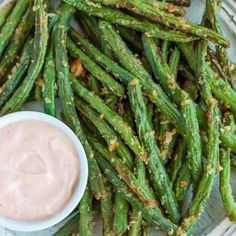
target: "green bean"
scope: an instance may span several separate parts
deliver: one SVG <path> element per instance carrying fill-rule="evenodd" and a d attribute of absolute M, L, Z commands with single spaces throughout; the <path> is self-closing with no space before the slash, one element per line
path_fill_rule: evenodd
<path fill-rule="evenodd" d="M 15 5 L 6 22 L 3 26 L 0 31 L 0 38 L 1 36 L 0 45 L 0 57 L 1 57 L 3 52 L 10 40 L 14 32 L 22 17 L 26 10 L 29 6 L 29 0 L 18 0 Z"/>
<path fill-rule="evenodd" d="M 171 160 L 172 156 L 172 155 L 174 151 L 175 146 L 178 145 L 178 140 L 180 136 L 180 135 L 179 133 L 175 133 L 172 138 L 169 145 L 168 150 L 167 156 L 169 161 Z"/>
<path fill-rule="evenodd" d="M 68 50 L 73 53 L 73 56 L 75 56 L 79 58 L 83 64 L 84 67 L 97 79 L 102 83 L 108 87 L 112 92 L 118 96 L 122 96 L 124 93 L 124 89 L 122 86 L 100 67 L 94 62 L 93 62 L 91 58 L 90 58 L 85 54 L 75 45 L 73 43 L 69 38 L 67 43 L 68 47 Z"/>
<path fill-rule="evenodd" d="M 100 21 L 99 26 L 100 29 L 102 33 L 104 40 L 108 41 L 107 42 L 110 46 L 111 50 L 113 50 L 115 54 L 115 55 L 119 60 L 122 65 L 130 72 L 134 74 L 135 76 L 140 77 L 151 80 L 151 76 L 148 73 L 144 68 L 140 62 L 126 46 L 126 57 L 122 59 L 125 61 L 122 61 L 121 59 L 114 50 L 115 47 L 120 50 L 122 49 L 121 46 L 125 45 L 120 36 L 119 35 L 112 26 L 112 25 L 107 22 L 103 21 Z M 111 41 L 111 37 L 116 38 L 114 37 L 119 37 L 119 42 L 117 41 Z M 121 43 L 122 41 L 123 45 L 119 45 L 120 41 Z M 125 62 L 128 62 L 129 60 L 129 63 L 125 64 Z"/>
<path fill-rule="evenodd" d="M 205 166 L 204 171 L 197 190 L 196 191 L 189 209 L 187 218 L 185 218 L 183 223 L 184 227 L 191 231 L 192 227 L 200 217 L 204 209 L 206 202 L 209 197 L 216 177 L 219 155 L 219 112 L 216 103 L 209 106 L 209 125 L 208 142 L 209 142 L 207 162 Z"/>
<path fill-rule="evenodd" d="M 205 60 L 205 55 L 207 46 L 207 42 L 202 41 L 198 43 L 197 50 L 197 72 L 196 74 L 198 78 L 201 89 L 201 93 L 204 100 L 208 107 L 208 118 L 207 122 L 208 126 L 207 130 L 208 138 L 208 149 L 207 158 L 203 173 L 197 189 L 194 195 L 188 211 L 187 217 L 183 221 L 183 225 L 186 230 L 190 233 L 194 224 L 195 224 L 200 217 L 205 207 L 206 203 L 210 196 L 211 191 L 217 174 L 217 168 L 219 164 L 219 138 L 220 114 L 217 102 L 212 96 L 210 87 L 208 81 L 204 80 L 205 71 L 206 67 Z"/>
<path fill-rule="evenodd" d="M 110 233 L 116 235 L 120 235 L 124 234 L 128 227 L 128 214 L 129 208 L 128 204 L 124 198 L 118 193 L 116 191 L 115 195 L 114 210 L 114 214 L 113 231 Z M 132 156 L 130 153 L 128 148 L 119 140 L 119 146 L 117 149 L 117 153 L 121 159 L 123 159 L 125 164 L 130 168 L 128 169 L 132 169 L 133 163 Z M 103 37 L 101 37 L 101 46 L 102 50 L 108 57 L 113 58 L 113 57 L 112 53 L 107 44 L 103 39 Z M 113 95 L 115 94 L 110 94 L 106 95 L 106 100 L 112 100 L 110 105 L 109 103 L 109 106 L 113 109 L 115 109 L 115 105 L 114 102 L 118 99 Z M 137 161 L 142 166 L 144 165 L 142 161 L 138 158 Z M 121 114 L 125 120 L 124 115 L 128 113 L 126 113 Z M 128 120 L 130 120 L 131 116 L 128 116 Z M 104 129 L 108 130 L 107 128 Z"/>
<path fill-rule="evenodd" d="M 171 53 L 169 61 L 169 66 L 171 71 L 174 75 L 175 79 L 177 77 L 178 69 L 180 61 L 180 52 L 178 48 L 179 47 L 175 47 Z"/>
<path fill-rule="evenodd" d="M 144 2 L 150 6 L 151 6 L 160 10 L 164 12 L 175 14 L 180 16 L 184 16 L 185 15 L 185 11 L 182 7 L 174 6 L 173 8 L 173 5 L 168 3 L 155 0 L 146 0 L 142 2 Z M 94 2 L 102 3 L 102 4 L 111 6 L 115 7 L 126 6 L 125 4 L 126 3 L 121 1 L 117 2 L 116 0 L 94 0 Z M 119 2 L 120 6 L 118 4 Z"/>
<path fill-rule="evenodd" d="M 162 230 L 167 232 L 171 234 L 177 230 L 177 226 L 174 224 L 169 220 L 164 217 L 163 217 L 161 212 L 158 208 L 154 208 L 154 209 L 146 207 L 128 188 L 123 181 L 121 181 L 117 174 L 116 174 L 114 169 L 111 167 L 107 161 L 100 157 L 99 156 L 98 161 L 99 165 L 104 172 L 107 177 L 107 178 L 115 187 L 118 192 L 120 192 L 123 197 L 136 209 L 143 212 L 142 213 L 144 218 L 153 225 L 157 226 L 158 227 Z"/>
<path fill-rule="evenodd" d="M 151 128 L 153 128 L 152 125 L 153 127 L 152 123 L 153 117 L 154 108 L 154 104 L 150 102 L 147 104 L 147 119 Z"/>
<path fill-rule="evenodd" d="M 178 141 L 178 146 L 177 146 L 170 163 L 168 167 L 170 179 L 170 181 L 172 185 L 173 186 L 175 182 L 182 165 L 183 165 L 183 161 L 186 155 L 186 142 L 181 137 Z"/>
<path fill-rule="evenodd" d="M 137 156 L 139 158 L 144 161 L 146 160 L 146 153 L 142 146 L 140 144 L 136 136 L 134 136 L 132 130 L 126 122 L 115 112 L 106 105 L 104 103 L 101 99 L 93 94 L 83 86 L 76 80 L 72 78 L 71 77 L 72 86 L 74 90 L 74 92 L 85 100 L 92 107 L 100 113 L 104 115 L 104 119 L 108 120 L 107 121 L 120 135 L 125 142 L 130 148 Z"/>
<path fill-rule="evenodd" d="M 93 45 L 88 43 L 79 33 L 74 31 L 75 30 L 70 30 L 70 33 L 73 37 L 76 40 L 85 47 L 86 52 L 95 60 L 101 65 L 114 74 L 114 76 L 118 77 L 126 83 L 128 83 L 132 80 L 137 78 L 141 81 L 144 92 L 148 95 L 149 99 L 158 107 L 161 109 L 162 113 L 166 115 L 171 122 L 180 130 L 184 131 L 184 119 L 180 113 L 169 100 L 166 95 L 162 90 L 160 86 L 155 83 L 151 80 L 147 80 L 142 77 L 136 77 L 131 74 L 125 70 L 113 61 L 108 58 L 97 49 Z M 130 52 L 127 52 L 127 48 L 122 41 L 118 34 L 113 34 L 112 37 L 109 33 L 110 38 L 106 41 L 111 44 L 111 48 L 124 66 L 128 66 L 130 63 Z M 116 48 L 113 44 L 114 40 L 116 40 Z"/>
<path fill-rule="evenodd" d="M 156 21 L 156 22 L 169 28 L 171 28 L 184 33 L 194 35 L 210 41 L 216 44 L 220 44 L 225 47 L 229 47 L 229 42 L 222 36 L 211 30 L 207 28 L 190 22 L 182 18 L 182 19 L 160 10 L 159 8 L 156 8 L 146 3 L 141 0 L 125 0 L 127 1 L 119 0 L 113 1 L 115 0 L 113 0 L 111 5 L 116 5 L 134 12 L 135 13 L 149 18 L 152 20 Z M 105 2 L 105 0 L 96 0 L 100 2 Z M 173 38 L 172 41 L 174 40 Z"/>
<path fill-rule="evenodd" d="M 107 150 L 99 141 L 94 138 L 89 137 L 90 142 L 94 149 L 113 166 L 118 173 L 120 178 L 126 183 L 129 187 L 138 197 L 144 204 L 150 208 L 155 208 L 157 207 L 157 203 L 154 195 L 147 184 L 145 185 L 138 180 L 125 164 L 124 165 L 117 156 L 113 154 L 110 154 Z"/>
<path fill-rule="evenodd" d="M 92 210 L 92 194 L 90 189 L 87 185 L 87 187 L 81 200 L 80 199 L 79 208 L 80 217 L 79 220 L 79 235 L 82 236 L 92 236 L 93 234 L 93 225 L 94 225 L 92 221 L 93 221 Z"/>
<path fill-rule="evenodd" d="M 42 99 L 42 95 L 43 91 L 42 93 L 43 88 L 43 84 L 44 82 L 41 76 L 43 75 L 40 75 L 36 81 L 35 83 L 34 92 L 34 99 L 37 101 L 41 101 Z"/>
<path fill-rule="evenodd" d="M 131 235 L 138 235 L 138 232 L 141 225 L 142 219 L 142 214 L 141 212 L 136 210 L 137 209 L 132 209 L 131 216 L 130 215 L 129 229 L 128 236 Z M 135 175 L 140 183 L 144 186 L 147 184 L 146 173 L 146 169 L 144 163 L 139 159 L 137 159 L 135 163 L 134 172 Z M 134 117 L 132 111 L 132 106 L 129 100 L 129 104 L 130 118 L 131 116 L 133 121 L 134 119 Z M 149 121 L 151 125 L 151 119 L 149 114 Z M 148 103 L 151 104 L 152 106 L 152 103 Z M 150 105 L 149 108 L 151 107 Z"/>
<path fill-rule="evenodd" d="M 96 17 L 89 15 L 82 13 L 84 12 L 79 12 L 78 17 L 79 15 L 79 24 L 83 25 L 82 26 L 82 29 L 87 37 L 97 46 L 100 47 L 101 42 L 100 37 L 100 33 L 98 27 L 97 28 L 98 23 Z"/>
<path fill-rule="evenodd" d="M 89 26 L 91 33 L 89 34 L 94 35 L 93 39 L 91 39 L 92 43 L 96 38 L 97 43 L 94 43 L 102 50 L 105 55 L 111 58 L 113 58 L 112 52 L 111 51 L 108 47 L 106 42 L 104 41 L 98 26 L 98 20 L 93 16 L 89 16 L 88 20 L 90 22 Z"/>
<path fill-rule="evenodd" d="M 191 3 L 191 0 L 168 0 L 167 2 L 173 3 L 174 4 L 178 6 L 180 6 L 189 7 Z"/>
<path fill-rule="evenodd" d="M 133 165 L 132 155 L 129 152 L 129 151 L 125 145 L 119 138 L 109 125 L 107 123 L 104 119 L 102 119 L 100 115 L 81 99 L 76 98 L 75 103 L 76 106 L 85 117 L 91 121 L 98 130 L 101 135 L 105 140 L 107 143 L 109 152 L 111 153 L 116 152 L 121 157 L 123 162 L 131 169 Z"/>
<path fill-rule="evenodd" d="M 176 135 L 176 130 L 165 117 L 161 113 L 160 115 L 159 132 L 158 137 L 160 152 L 160 156 L 162 160 L 162 161 L 165 165 L 168 161 L 169 155 L 171 151 L 172 145 Z"/>
<path fill-rule="evenodd" d="M 210 68 L 211 66 L 213 70 L 222 77 L 222 78 L 230 83 L 230 82 L 226 74 L 223 70 L 219 61 L 216 55 L 215 51 L 211 50 L 213 49 L 208 48 L 207 52 L 208 52 L 207 56 L 207 60 L 209 64 Z"/>
<path fill-rule="evenodd" d="M 66 34 L 69 24 L 70 20 L 73 15 L 75 11 L 73 8 L 67 5 L 62 5 L 59 18 L 55 26 L 54 31 L 55 59 L 56 64 L 57 82 L 59 90 L 59 95 L 62 105 L 62 109 L 65 116 L 67 122 L 72 129 L 79 138 L 84 148 L 87 155 L 90 174 L 89 179 L 90 186 L 93 193 L 96 199 L 98 200 L 104 197 L 104 185 L 100 170 L 94 157 L 94 153 L 88 142 L 88 141 L 83 131 L 79 120 L 76 113 L 72 89 L 70 84 L 69 75 L 69 70 L 66 47 Z"/>
<path fill-rule="evenodd" d="M 168 59 L 169 50 L 170 42 L 168 41 L 163 41 L 161 50 L 162 50 L 163 57 L 164 57 L 167 62 Z"/>
<path fill-rule="evenodd" d="M 114 216 L 113 229 L 114 235 L 120 236 L 124 234 L 127 231 L 128 227 L 128 218 L 129 206 L 127 202 L 120 193 L 116 192 L 115 195 L 114 212 Z"/>
<path fill-rule="evenodd" d="M 43 88 L 43 93 L 44 109 L 45 113 L 50 114 L 48 115 L 54 116 L 56 115 L 56 111 L 55 94 L 56 76 L 55 61 L 54 63 L 55 58 L 54 51 L 54 45 L 52 40 L 51 40 L 47 53 L 45 61 L 44 69 L 43 74 L 44 83 Z"/>
<path fill-rule="evenodd" d="M 0 12 L 1 17 L 0 18 L 0 28 L 3 26 L 7 19 L 14 6 L 14 2 L 11 2 L 5 5 L 6 6 L 1 7 Z"/>
<path fill-rule="evenodd" d="M 218 12 L 222 5 L 222 1 L 218 2 L 218 3 L 214 1 L 210 0 L 206 0 L 206 8 L 204 16 L 205 16 L 205 23 L 208 27 L 213 29 L 216 32 L 222 35 L 223 35 L 223 33 L 217 15 L 217 10 Z M 236 88 L 236 84 L 235 77 L 233 73 L 233 64 L 230 60 L 228 56 L 227 50 L 220 45 L 216 45 L 216 56 L 218 60 L 220 65 L 220 69 L 226 74 L 227 79 L 230 83 L 235 90 Z"/>
<path fill-rule="evenodd" d="M 155 133 L 155 138 L 157 142 L 158 140 L 159 135 L 160 119 L 160 114 L 157 108 L 154 109 L 153 122 L 153 130 Z"/>
<path fill-rule="evenodd" d="M 141 39 L 137 32 L 134 30 L 129 29 L 119 26 L 117 26 L 117 28 L 121 36 L 131 45 L 136 49 L 140 51 L 142 51 L 142 46 Z"/>
<path fill-rule="evenodd" d="M 221 128 L 220 133 L 220 139 L 222 143 L 222 146 L 226 147 L 230 147 L 233 152 L 236 153 L 236 145 L 235 147 L 236 141 L 236 135 L 232 133 L 227 132 L 227 130 Z"/>
<path fill-rule="evenodd" d="M 206 79 L 210 86 L 213 94 L 214 94 L 217 99 L 221 100 L 227 104 L 228 104 L 232 105 L 231 110 L 235 110 L 232 108 L 235 106 L 234 101 L 233 103 L 235 97 L 236 99 L 236 94 L 234 90 L 231 88 L 229 84 L 218 77 L 210 67 L 206 65 L 205 79 Z M 196 57 L 196 52 L 194 51 L 192 46 L 187 44 L 178 44 L 178 46 L 186 59 L 191 69 L 196 73 L 196 64 L 193 58 Z M 236 152 L 236 135 L 228 134 L 224 132 L 220 132 L 220 139 L 221 141 L 223 146 L 230 147 L 232 151 Z M 204 119 L 202 120 L 198 118 L 200 123 L 203 128 L 204 126 Z M 199 114 L 200 110 L 198 110 Z"/>
<path fill-rule="evenodd" d="M 197 37 L 190 35 L 177 31 L 172 31 L 169 29 L 163 29 L 163 27 L 159 26 L 144 19 L 142 19 L 128 15 L 117 9 L 111 8 L 97 4 L 90 4 L 86 3 L 86 0 L 82 0 L 78 1 L 74 0 L 64 0 L 65 2 L 74 6 L 79 10 L 84 12 L 90 15 L 93 15 L 104 19 L 116 24 L 145 33 L 150 36 L 156 37 L 161 39 L 179 42 L 189 42 L 195 40 Z"/>
<path fill-rule="evenodd" d="M 139 159 L 137 159 L 135 163 L 134 172 L 134 173 L 138 180 L 140 184 L 145 185 L 147 183 L 146 180 L 146 169 L 144 163 Z"/>
<path fill-rule="evenodd" d="M 233 114 L 229 112 L 227 112 L 224 114 L 223 121 L 224 127 L 228 132 L 235 133 L 236 129 L 235 119 Z"/>
<path fill-rule="evenodd" d="M 236 110 L 236 93 L 227 82 L 221 79 L 218 74 L 216 74 L 210 66 L 206 66 L 206 72 L 205 78 L 208 82 L 211 88 L 212 92 L 216 98 L 222 101 L 227 105 L 230 107 L 231 111 L 235 112 Z M 185 57 L 191 69 L 196 73 L 196 64 L 193 58 L 196 53 L 193 49 L 192 45 L 186 44 L 178 44 L 179 47 L 181 51 Z"/>
<path fill-rule="evenodd" d="M 232 189 L 230 183 L 230 167 L 231 169 L 230 162 L 230 149 L 224 150 L 226 149 L 221 149 L 220 156 L 220 163 L 223 169 L 220 173 L 220 191 L 224 206 L 225 209 L 229 218 L 231 221 L 236 222 L 236 204 L 232 193 Z"/>
<path fill-rule="evenodd" d="M 103 36 L 101 34 L 101 49 L 104 54 L 108 57 L 112 59 L 114 59 L 113 54 L 109 47 L 108 48 L 108 44 L 103 40 Z"/>
<path fill-rule="evenodd" d="M 35 34 L 34 47 L 33 62 L 30 64 L 27 75 L 23 82 L 22 82 L 20 86 L 14 94 L 1 110 L 0 115 L 14 111 L 18 110 L 22 105 L 25 101 L 29 95 L 38 76 L 41 70 L 43 65 L 47 47 L 48 37 L 48 26 L 47 15 L 44 9 L 43 2 L 40 0 L 34 0 L 34 6 L 36 10 L 36 19 L 35 26 L 36 24 Z M 21 5 L 22 1 L 20 0 L 16 3 Z M 26 0 L 22 2 L 27 2 Z"/>
<path fill-rule="evenodd" d="M 134 209 L 133 208 L 130 218 L 129 228 L 130 227 L 128 232 L 128 236 L 138 236 L 141 230 L 142 218 L 142 212 Z"/>
<path fill-rule="evenodd" d="M 95 77 L 90 74 L 89 76 L 88 74 L 88 83 L 90 90 L 94 92 L 97 96 L 99 96 L 101 91 L 101 84 Z"/>
<path fill-rule="evenodd" d="M 191 178 L 190 164 L 190 160 L 188 159 L 184 164 L 180 170 L 174 186 L 175 188 L 175 194 L 178 201 L 181 202 L 184 198 L 185 197 L 188 190 L 191 184 L 192 179 Z"/>
<path fill-rule="evenodd" d="M 3 87 L 3 90 L 0 96 L 0 110 L 14 92 L 14 90 L 18 87 L 27 71 L 32 57 L 33 45 L 32 47 L 33 41 L 31 38 L 27 40 L 23 48 L 21 58 L 20 56 L 20 61 L 13 67 L 8 78 Z"/>
<path fill-rule="evenodd" d="M 125 233 L 127 231 L 128 227 L 128 220 L 129 206 L 127 202 L 119 193 L 115 192 L 114 211 L 114 216 L 113 229 L 112 234 L 117 235 L 121 235 Z M 116 151 L 119 156 L 122 160 L 128 167 L 131 171 L 133 167 L 133 159 L 132 155 L 127 147 L 123 144 L 121 140 L 119 138 L 119 146 Z M 116 108 L 117 104 L 114 102 L 118 102 L 118 106 L 123 102 L 119 101 L 121 102 L 117 101 L 117 97 L 113 94 L 110 93 L 105 96 L 107 101 L 108 100 L 112 100 L 113 101 L 109 102 L 110 109 L 111 107 L 114 111 Z M 112 54 L 103 38 L 102 36 L 101 39 L 102 49 L 104 53 L 112 58 Z M 120 113 L 123 119 L 127 122 L 126 118 L 124 117 L 125 113 Z M 143 161 L 138 158 L 136 162 L 141 162 L 143 165 Z M 121 105 L 118 109 L 118 113 L 121 106 L 122 107 Z"/>
<path fill-rule="evenodd" d="M 231 111 L 234 112 L 236 111 L 236 104 L 235 106 L 236 98 L 236 93 L 235 91 L 228 83 L 217 76 L 210 67 L 207 67 L 206 72 L 206 79 L 210 85 L 212 91 L 216 98 L 223 101 L 225 104 L 229 106 Z"/>
<path fill-rule="evenodd" d="M 162 6 L 159 4 L 166 4 L 167 10 L 166 8 L 166 12 L 169 12 L 176 15 L 183 16 L 186 14 L 185 9 L 181 6 L 185 6 L 186 7 L 190 5 L 190 0 L 169 0 L 165 2 L 165 1 L 153 0 L 145 0 L 145 3 L 147 3 L 151 4 L 151 6 L 159 8 L 161 10 L 165 10 L 159 7 Z M 172 12 L 172 7 L 175 8 Z"/>
<path fill-rule="evenodd" d="M 160 145 L 160 154 L 163 160 L 163 163 L 167 163 L 168 159 L 169 158 L 170 158 L 172 153 L 174 144 L 177 137 L 176 131 L 166 119 L 162 114 L 160 117 L 160 131 L 159 135 Z M 169 62 L 171 71 L 174 75 L 176 79 L 177 76 L 177 69 L 179 61 L 179 54 L 175 47 L 175 50 L 171 53 Z M 167 61 L 168 59 L 168 55 L 169 43 L 168 41 L 164 41 L 162 45 L 162 49 L 161 49 L 163 56 Z"/>
<path fill-rule="evenodd" d="M 127 123 L 131 126 L 134 131 L 135 129 L 135 125 L 134 118 L 131 107 L 129 100 L 128 99 L 124 101 L 124 112 L 123 117 Z"/>
<path fill-rule="evenodd" d="M 153 132 L 147 120 L 147 112 L 145 104 L 143 98 L 140 85 L 138 81 L 139 80 L 135 80 L 130 82 L 128 88 L 128 93 L 131 104 L 131 106 L 135 116 L 136 128 L 140 139 L 147 150 L 148 168 L 152 182 L 154 188 L 158 195 L 163 206 L 170 218 L 174 222 L 178 222 L 180 219 L 180 215 L 178 205 L 173 192 L 170 186 L 170 182 L 168 176 L 160 158 L 158 154 L 158 148 L 156 144 Z"/>
<path fill-rule="evenodd" d="M 194 187 L 196 187 L 200 179 L 202 171 L 201 152 L 201 143 L 199 131 L 199 126 L 196 111 L 195 105 L 194 103 L 186 92 L 180 88 L 176 81 L 174 76 L 171 71 L 164 59 L 159 48 L 157 48 L 155 43 L 150 37 L 143 36 L 144 49 L 156 76 L 167 93 L 180 108 L 182 112 L 185 119 L 186 127 L 184 136 L 186 140 L 187 144 L 188 151 L 188 155 L 191 161 L 191 170 Z"/>
<path fill-rule="evenodd" d="M 145 55 L 146 54 L 143 54 L 140 60 L 141 60 L 141 61 L 143 65 L 143 66 L 148 73 L 151 74 L 152 74 L 152 69 L 148 60 Z"/>
<path fill-rule="evenodd" d="M 101 211 L 103 226 L 103 235 L 106 236 L 112 236 L 112 230 L 114 214 L 113 209 L 113 201 L 112 196 L 113 198 L 112 186 L 104 176 L 105 195 L 103 199 L 101 199 Z"/>
<path fill-rule="evenodd" d="M 131 74 L 125 70 L 116 63 L 107 57 L 103 54 L 95 47 L 87 42 L 79 33 L 74 31 L 75 30 L 70 30 L 70 34 L 72 35 L 74 39 L 78 41 L 78 44 L 82 44 L 87 53 L 102 66 L 108 70 L 112 72 L 113 75 L 121 79 L 126 83 L 128 83 L 134 79 L 140 79 L 144 91 L 148 96 L 151 102 L 152 102 L 161 109 L 161 110 L 166 116 L 172 122 L 181 130 L 184 126 L 184 122 L 183 118 L 177 109 L 171 103 L 167 97 L 163 92 L 160 86 L 156 84 L 151 80 L 146 80 L 142 77 L 136 77 Z M 128 55 L 123 53 L 127 50 L 124 51 L 124 47 L 123 47 L 116 50 L 116 48 L 112 48 L 115 52 L 118 57 L 119 54 L 120 59 L 126 59 Z M 129 57 L 128 62 L 124 61 L 123 64 L 126 65 L 130 63 Z M 113 37 L 111 41 L 115 40 Z"/>
<path fill-rule="evenodd" d="M 35 17 L 34 11 L 33 13 L 32 8 L 32 2 L 31 2 L 27 10 L 18 25 L 12 37 L 8 46 L 5 50 L 2 56 L 0 63 L 0 81 L 3 80 L 3 77 L 7 71 L 10 65 L 13 63 L 25 41 L 28 36 L 29 32 L 33 26 Z"/>
<path fill-rule="evenodd" d="M 128 220 L 129 206 L 126 200 L 117 192 L 115 192 L 115 194 L 114 199 L 115 197 L 114 206 L 114 214 L 113 229 L 111 233 L 111 234 L 118 235 L 122 235 L 127 231 L 128 225 Z M 133 159 L 132 155 L 126 145 L 121 141 L 119 137 L 115 134 L 115 136 L 118 141 L 119 145 L 117 148 L 116 152 L 121 159 L 131 171 L 133 164 Z M 111 100 L 111 102 L 109 102 L 109 107 L 113 109 L 114 111 L 116 108 L 117 102 L 119 102 L 118 107 L 121 102 L 117 101 L 117 98 L 113 93 L 109 92 L 105 96 L 106 101 Z M 107 45 L 102 36 L 101 37 L 101 46 L 104 53 L 112 58 L 112 54 Z M 119 113 L 122 117 L 124 114 Z M 138 161 L 142 162 L 139 158 Z M 112 132 L 113 134 L 113 130 L 111 130 Z"/>

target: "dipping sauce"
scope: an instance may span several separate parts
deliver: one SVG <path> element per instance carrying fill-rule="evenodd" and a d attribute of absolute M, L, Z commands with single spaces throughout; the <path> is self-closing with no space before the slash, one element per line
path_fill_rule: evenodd
<path fill-rule="evenodd" d="M 26 120 L 12 123 L 0 128 L 0 215 L 14 220 L 31 221 L 45 220 L 54 216 L 68 203 L 79 180 L 79 162 L 76 150 L 74 144 L 65 133 L 54 126 L 45 122 L 33 120 Z"/>

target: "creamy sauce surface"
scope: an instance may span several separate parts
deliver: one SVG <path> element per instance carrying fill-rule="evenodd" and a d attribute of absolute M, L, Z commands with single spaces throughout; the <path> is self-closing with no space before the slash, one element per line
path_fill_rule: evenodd
<path fill-rule="evenodd" d="M 57 128 L 52 125 L 45 122 L 30 120 L 12 123 L 0 128 L 0 215 L 14 220 L 35 221 L 46 219 L 56 215 L 69 201 L 79 180 L 79 162 L 76 150 L 74 145 L 67 135 Z"/>

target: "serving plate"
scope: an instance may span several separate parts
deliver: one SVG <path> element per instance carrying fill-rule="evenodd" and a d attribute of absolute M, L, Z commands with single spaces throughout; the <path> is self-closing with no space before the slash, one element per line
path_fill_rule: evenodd
<path fill-rule="evenodd" d="M 236 236 L 236 225 L 234 225 L 226 218 L 226 214 L 222 204 L 222 202 L 219 191 L 219 183 L 218 179 L 217 179 L 208 204 L 205 212 L 196 227 L 194 233 L 195 236 Z M 236 0 L 225 0 L 222 8 L 219 15 L 220 19 L 223 29 L 225 37 L 231 41 L 231 47 L 228 51 L 230 56 L 232 60 L 236 63 Z M 26 233 L 10 231 L 4 228 L 0 228 L 0 236 L 50 236 L 59 228 L 65 223 L 61 221 L 61 223 L 49 229 L 32 233 Z M 201 20 L 204 9 L 204 5 L 203 1 L 197 0 L 192 0 L 192 5 L 187 11 L 187 16 L 189 20 L 199 23 Z M 42 111 L 42 104 L 38 102 L 32 102 L 25 105 L 22 110 Z M 101 221 L 98 216 L 95 223 L 94 235 L 97 236 L 103 235 L 101 233 Z M 232 179 L 233 193 L 236 199 L 236 173 L 232 173 Z M 0 0 L 0 1 L 0 6 L 6 2 Z M 157 235 L 154 230 L 153 235 Z M 160 232 L 158 235 L 162 235 Z"/>

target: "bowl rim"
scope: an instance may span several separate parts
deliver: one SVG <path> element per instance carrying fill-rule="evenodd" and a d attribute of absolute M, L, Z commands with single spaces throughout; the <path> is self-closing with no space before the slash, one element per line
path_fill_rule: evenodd
<path fill-rule="evenodd" d="M 78 183 L 70 199 L 64 207 L 54 216 L 50 218 L 44 220 L 36 221 L 22 221 L 14 220 L 7 218 L 3 216 L 0 216 L 0 226 L 12 230 L 24 232 L 29 232 L 42 230 L 50 227 L 60 222 L 68 216 L 76 207 L 80 201 L 86 188 L 88 177 L 88 167 L 87 158 L 83 147 L 80 141 L 73 131 L 63 122 L 56 118 L 41 112 L 31 111 L 20 111 L 12 113 L 0 117 L 0 128 L 1 128 L 9 124 L 25 120 L 35 120 L 44 122 L 52 125 L 60 130 L 69 137 L 69 138 L 73 143 L 75 147 L 79 161 L 79 173 L 80 175 Z"/>

